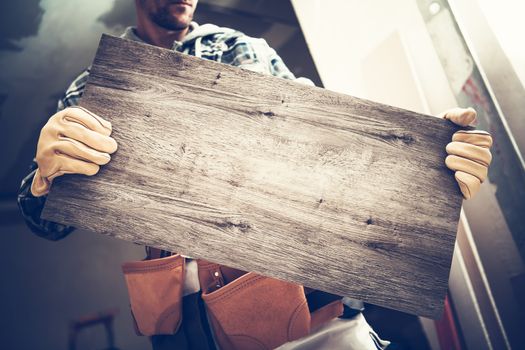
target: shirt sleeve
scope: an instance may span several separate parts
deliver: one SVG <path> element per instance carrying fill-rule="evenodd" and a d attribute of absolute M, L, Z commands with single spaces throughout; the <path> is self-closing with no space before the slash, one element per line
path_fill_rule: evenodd
<path fill-rule="evenodd" d="M 267 48 L 267 54 L 268 56 L 267 60 L 269 64 L 270 70 L 270 74 L 277 77 L 287 79 L 294 80 L 296 79 L 295 75 L 291 72 L 282 59 L 273 48 L 271 48 L 264 40 L 264 43 Z"/>
<path fill-rule="evenodd" d="M 224 51 L 221 60 L 222 63 L 229 64 L 254 71 L 275 76 L 281 78 L 297 81 L 309 85 L 315 85 L 308 78 L 296 78 L 286 65 L 282 59 L 273 48 L 271 48 L 265 40 L 260 38 L 254 38 L 244 35 L 238 35 L 232 40 L 226 40 L 228 49 Z"/>
<path fill-rule="evenodd" d="M 73 227 L 62 225 L 61 224 L 41 219 L 40 216 L 46 200 L 47 196 L 36 197 L 32 195 L 30 190 L 32 181 L 37 168 L 37 164 L 34 160 L 30 166 L 30 172 L 22 181 L 17 198 L 18 205 L 27 225 L 31 230 L 32 232 L 41 237 L 51 240 L 58 240 L 63 238 L 73 231 Z"/>
<path fill-rule="evenodd" d="M 41 237 L 51 240 L 58 240 L 65 237 L 74 230 L 74 227 L 68 226 L 53 222 L 41 219 L 40 216 L 46 201 L 47 196 L 36 197 L 31 194 L 31 186 L 37 167 L 37 163 L 33 160 L 29 168 L 29 172 L 22 180 L 18 193 L 17 200 L 19 208 L 24 218 L 26 223 L 33 233 Z M 58 102 L 57 111 L 61 111 L 67 107 L 77 105 L 82 94 L 89 74 L 89 68 L 78 76 L 69 87 L 64 95 Z"/>

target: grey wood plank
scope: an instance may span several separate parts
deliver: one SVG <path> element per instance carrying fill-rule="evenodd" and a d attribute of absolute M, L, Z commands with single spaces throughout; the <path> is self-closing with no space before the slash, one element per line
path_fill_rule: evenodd
<path fill-rule="evenodd" d="M 110 36 L 102 36 L 81 105 L 111 120 L 119 149 L 94 178 L 77 175 L 63 176 L 55 181 L 43 212 L 43 218 L 148 245 L 302 284 L 306 286 L 427 317 L 441 317 L 462 198 L 451 173 L 444 165 L 445 147 L 456 127 L 444 120 L 253 72 Z"/>

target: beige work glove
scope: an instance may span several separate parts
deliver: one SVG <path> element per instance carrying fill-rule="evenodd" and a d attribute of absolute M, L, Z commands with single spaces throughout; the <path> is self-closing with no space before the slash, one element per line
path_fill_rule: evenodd
<path fill-rule="evenodd" d="M 455 172 L 455 178 L 465 199 L 471 199 L 477 192 L 481 184 L 487 177 L 488 169 L 492 159 L 490 148 L 492 144 L 492 138 L 488 132 L 480 130 L 460 130 L 453 134 L 452 141 L 446 147 L 446 151 L 448 155 L 445 160 L 446 166 Z M 469 126 L 475 123 L 476 119 L 476 111 L 472 108 L 455 108 L 445 112 L 440 115 L 442 118 L 447 119 L 460 126 Z"/>
<path fill-rule="evenodd" d="M 38 165 L 31 187 L 31 193 L 38 197 L 48 193 L 53 179 L 64 174 L 82 174 L 90 176 L 97 173 L 101 165 L 107 164 L 111 159 L 110 154 L 117 150 L 117 142 L 110 136 L 112 129 L 110 123 L 99 116 L 81 107 L 69 107 L 53 115 L 42 129 L 40 135 L 37 146 L 36 161 Z"/>

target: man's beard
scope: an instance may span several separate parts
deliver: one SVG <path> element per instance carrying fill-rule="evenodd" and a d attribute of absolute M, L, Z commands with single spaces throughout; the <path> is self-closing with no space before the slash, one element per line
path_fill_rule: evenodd
<path fill-rule="evenodd" d="M 186 21 L 180 20 L 170 12 L 168 4 L 166 7 L 159 8 L 155 13 L 150 13 L 150 17 L 153 22 L 160 27 L 169 30 L 178 31 L 186 29 L 189 25 L 192 18 L 191 14 L 189 17 L 185 16 L 184 17 L 189 19 Z"/>

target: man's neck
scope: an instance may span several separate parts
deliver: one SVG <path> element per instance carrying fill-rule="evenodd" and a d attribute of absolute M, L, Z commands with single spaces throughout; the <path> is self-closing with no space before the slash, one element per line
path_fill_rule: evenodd
<path fill-rule="evenodd" d="M 174 41 L 182 41 L 189 31 L 189 27 L 178 31 L 170 30 L 165 29 L 158 26 L 151 22 L 147 21 L 142 21 L 138 20 L 136 32 L 139 37 L 144 41 L 150 44 L 161 47 L 171 49 L 173 46 Z"/>

